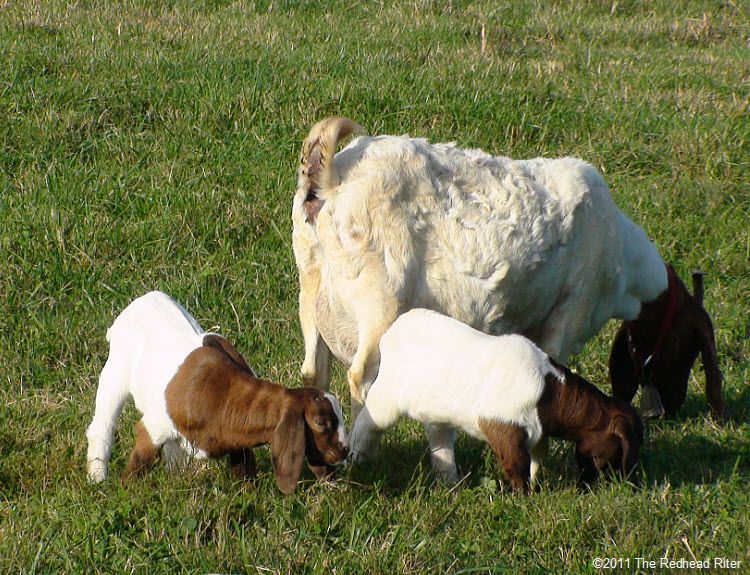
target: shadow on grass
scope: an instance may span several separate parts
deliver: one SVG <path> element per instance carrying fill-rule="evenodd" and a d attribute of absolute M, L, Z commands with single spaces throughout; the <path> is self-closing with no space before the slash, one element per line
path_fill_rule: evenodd
<path fill-rule="evenodd" d="M 373 460 L 369 460 L 350 466 L 347 471 L 339 475 L 355 483 L 367 486 L 378 486 L 385 493 L 402 492 L 414 482 L 419 476 L 423 476 L 429 473 L 430 466 L 426 439 L 400 438 L 390 438 L 386 435 L 381 441 L 377 455 Z"/>
<path fill-rule="evenodd" d="M 746 385 L 738 391 L 733 389 L 724 389 L 723 394 L 725 405 L 725 415 L 726 423 L 731 424 L 733 423 L 738 425 L 750 421 L 750 386 Z M 689 393 L 683 405 L 678 411 L 676 420 L 684 420 L 703 417 L 711 414 L 711 410 L 708 404 L 704 393 Z"/>
<path fill-rule="evenodd" d="M 739 392 L 725 397 L 730 416 L 724 428 L 716 427 L 707 420 L 710 410 L 702 394 L 691 394 L 675 418 L 646 421 L 646 436 L 641 455 L 643 477 L 647 482 L 670 483 L 675 486 L 715 483 L 739 478 L 744 481 L 750 480 L 750 438 L 737 428 L 747 423 L 750 404 L 750 388 L 746 387 Z M 389 437 L 386 433 L 376 459 L 353 466 L 339 476 L 361 485 L 377 485 L 385 493 L 400 494 L 417 484 L 434 485 L 436 478 L 431 469 L 427 439 L 419 436 Z M 505 483 L 504 475 L 487 445 L 483 442 L 459 433 L 456 445 L 456 460 L 462 481 L 459 489 L 480 487 L 488 478 Z M 549 454 L 544 458 L 541 480 L 543 488 L 560 489 L 576 486 L 577 472 L 571 443 L 552 439 Z"/>
<path fill-rule="evenodd" d="M 676 416 L 671 418 L 646 422 L 646 438 L 642 460 L 646 474 L 651 481 L 668 482 L 676 486 L 692 484 L 707 484 L 739 478 L 744 481 L 750 480 L 750 437 L 741 429 L 747 425 L 750 402 L 750 388 L 745 387 L 737 393 L 725 397 L 728 415 L 725 425 L 720 427 L 708 420 L 710 411 L 703 395 L 691 394 Z"/>
<path fill-rule="evenodd" d="M 674 433 L 665 433 L 649 441 L 646 451 L 641 459 L 648 480 L 660 483 L 668 482 L 675 486 L 705 484 L 740 479 L 746 482 L 750 477 L 750 439 L 739 437 L 726 441 L 690 432 L 682 433 L 678 432 L 676 437 Z"/>
<path fill-rule="evenodd" d="M 739 430 L 732 431 L 729 438 L 714 437 L 721 433 L 722 427 L 715 428 L 705 395 L 702 391 L 689 393 L 683 405 L 675 416 L 644 421 L 646 433 L 641 453 L 641 468 L 645 473 L 648 482 L 669 482 L 675 486 L 693 484 L 706 484 L 727 480 L 736 475 L 745 480 L 750 476 L 750 440 Z M 725 389 L 723 393 L 726 406 L 724 426 L 729 429 L 746 424 L 750 421 L 750 387 L 746 386 L 739 391 Z M 569 464 L 569 476 L 574 477 L 574 468 Z M 639 396 L 635 397 L 634 406 L 638 409 Z M 694 430 L 696 426 L 704 431 Z"/>
<path fill-rule="evenodd" d="M 340 477 L 365 486 L 375 486 L 385 494 L 400 495 L 417 485 L 436 487 L 443 486 L 432 471 L 427 438 L 389 438 L 385 437 L 375 460 L 354 465 Z M 455 451 L 460 483 L 457 489 L 475 489 L 492 479 L 505 490 L 510 488 L 505 475 L 487 444 L 460 432 L 455 445 Z M 572 443 L 551 440 L 550 451 L 543 463 L 542 483 L 559 488 L 570 487 L 576 484 L 577 474 L 573 457 Z M 450 485 L 442 487 L 450 490 Z"/>

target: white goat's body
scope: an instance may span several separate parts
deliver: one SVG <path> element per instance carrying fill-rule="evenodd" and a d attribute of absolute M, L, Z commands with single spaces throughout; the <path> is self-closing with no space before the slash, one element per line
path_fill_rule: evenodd
<path fill-rule="evenodd" d="M 480 427 L 480 420 L 516 425 L 526 431 L 526 446 L 532 454 L 532 475 L 536 473 L 539 463 L 535 448 L 543 437 L 543 430 L 537 411 L 537 405 L 545 388 L 545 377 L 551 373 L 563 381 L 563 374 L 552 365 L 547 355 L 528 339 L 518 335 L 491 336 L 478 331 L 456 320 L 425 309 L 414 309 L 400 316 L 380 340 L 380 367 L 378 375 L 367 395 L 364 411 L 359 415 L 352 432 L 352 454 L 355 459 L 368 456 L 377 434 L 405 415 L 427 425 L 435 469 L 452 481 L 456 473 L 453 452 L 453 435 L 443 432 L 436 442 L 432 437 L 434 429 L 459 428 L 477 438 L 488 441 Z"/>
<path fill-rule="evenodd" d="M 107 332 L 110 349 L 109 357 L 101 373 L 97 392 L 95 414 L 87 430 L 89 444 L 87 461 L 90 480 L 97 482 L 105 479 L 117 420 L 127 398 L 132 395 L 136 407 L 143 415 L 143 423 L 153 443 L 164 446 L 168 465 L 188 453 L 195 457 L 205 457 L 204 453 L 192 449 L 187 441 L 179 434 L 167 412 L 165 389 L 189 353 L 202 345 L 205 334 L 195 319 L 178 303 L 164 293 L 154 291 L 136 299 L 117 317 Z"/>
<path fill-rule="evenodd" d="M 302 175 L 293 208 L 293 243 L 301 280 L 300 313 L 306 348 L 303 377 L 324 386 L 328 383 L 327 359 L 317 339 L 318 333 L 337 358 L 350 367 L 350 387 L 365 389 L 377 372 L 377 341 L 399 314 L 416 307 L 433 309 L 489 334 L 519 333 L 527 336 L 561 363 L 580 349 L 610 318 L 635 319 L 643 302 L 653 300 L 668 287 L 664 262 L 643 231 L 618 211 L 601 176 L 592 166 L 574 158 L 519 161 L 408 137 L 359 137 L 335 156 L 332 167 L 337 185 L 316 191 L 324 202 L 314 221 L 307 220 L 303 205 L 310 192 Z"/>

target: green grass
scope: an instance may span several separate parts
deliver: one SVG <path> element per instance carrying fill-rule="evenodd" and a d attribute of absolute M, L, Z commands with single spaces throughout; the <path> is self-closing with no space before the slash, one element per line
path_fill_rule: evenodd
<path fill-rule="evenodd" d="M 0 573 L 142 572 L 403 573 L 594 572 L 595 557 L 698 559 L 727 556 L 750 568 L 750 394 L 747 386 L 750 367 L 750 5 L 747 1 L 431 2 L 170 1 L 78 2 L 19 0 L 0 5 Z M 164 289 L 186 305 L 205 328 L 218 327 L 265 377 L 297 387 L 303 345 L 296 316 L 297 279 L 291 250 L 290 212 L 298 150 L 307 131 L 318 119 L 333 113 L 351 116 L 374 133 L 409 133 L 517 157 L 578 155 L 602 170 L 621 209 L 644 228 L 684 279 L 693 268 L 708 271 L 706 305 L 714 319 L 731 421 L 719 428 L 708 417 L 701 369 L 695 368 L 686 404 L 676 419 L 649 423 L 643 452 L 644 488 L 606 484 L 587 494 L 576 491 L 570 447 L 556 443 L 547 461 L 541 491 L 528 498 L 510 496 L 486 447 L 462 436 L 458 444 L 459 467 L 469 477 L 453 491 L 432 483 L 423 433 L 407 422 L 388 434 L 378 463 L 349 470 L 332 486 L 306 482 L 289 498 L 277 492 L 266 453 L 261 454 L 259 480 L 248 488 L 232 481 L 218 462 L 173 477 L 162 469 L 124 487 L 115 479 L 125 462 L 136 412 L 130 407 L 122 418 L 109 481 L 94 488 L 85 483 L 85 428 L 92 414 L 97 377 L 106 357 L 105 329 L 130 300 L 150 289 Z M 608 391 L 606 364 L 613 323 L 571 365 Z M 343 370 L 336 369 L 333 389 L 344 395 Z"/>

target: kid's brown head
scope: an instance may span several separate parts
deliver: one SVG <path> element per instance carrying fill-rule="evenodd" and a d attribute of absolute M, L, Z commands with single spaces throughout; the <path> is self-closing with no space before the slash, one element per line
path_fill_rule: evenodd
<path fill-rule="evenodd" d="M 279 489 L 286 494 L 293 492 L 299 479 L 305 458 L 316 476 L 331 474 L 333 466 L 345 460 L 348 454 L 348 443 L 340 404 L 334 396 L 312 387 L 305 387 L 293 391 L 293 400 L 284 412 L 274 432 L 271 444 L 272 461 Z"/>
<path fill-rule="evenodd" d="M 577 442 L 575 455 L 579 470 L 579 479 L 582 484 L 587 485 L 592 484 L 601 474 L 608 478 L 613 474 L 637 483 L 637 467 L 640 447 L 643 441 L 643 426 L 639 416 L 633 407 L 615 398 L 610 398 L 613 404 L 609 425 L 603 430 L 598 430 L 587 435 Z"/>

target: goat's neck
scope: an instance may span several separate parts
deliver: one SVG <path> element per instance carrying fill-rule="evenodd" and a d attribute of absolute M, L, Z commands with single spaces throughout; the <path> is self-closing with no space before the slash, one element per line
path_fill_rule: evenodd
<path fill-rule="evenodd" d="M 609 424 L 608 398 L 601 391 L 566 368 L 559 366 L 564 373 L 565 382 L 560 382 L 552 373 L 546 377 L 545 390 L 538 404 L 538 413 L 545 435 L 578 442 L 596 431 L 605 429 Z"/>
<path fill-rule="evenodd" d="M 248 374 L 242 374 L 235 380 L 224 407 L 223 420 L 226 426 L 235 434 L 241 434 L 256 437 L 262 437 L 262 443 L 269 443 L 274 431 L 287 409 L 292 408 L 296 403 L 293 391 L 279 385 L 256 379 Z"/>
<path fill-rule="evenodd" d="M 635 320 L 626 323 L 629 335 L 641 346 L 653 344 L 659 338 L 660 332 L 669 327 L 664 325 L 666 318 L 670 313 L 670 304 L 672 308 L 672 317 L 674 313 L 685 305 L 690 295 L 685 286 L 673 270 L 669 267 L 669 281 L 668 288 L 653 301 L 642 303 L 641 310 L 638 316 Z"/>

